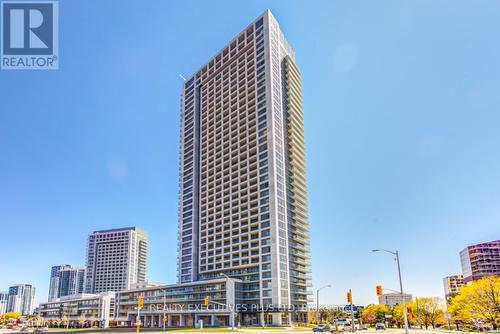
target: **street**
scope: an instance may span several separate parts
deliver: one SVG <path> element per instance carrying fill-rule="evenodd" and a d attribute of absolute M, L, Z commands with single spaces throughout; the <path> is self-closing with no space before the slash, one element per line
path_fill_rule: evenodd
<path fill-rule="evenodd" d="M 255 328 L 243 328 L 235 331 L 240 333 L 257 334 L 270 334 L 283 333 L 306 334 L 312 333 L 312 329 L 301 328 L 291 329 L 271 328 L 267 329 Z M 72 332 L 77 333 L 97 333 L 101 332 L 106 333 L 134 333 L 133 329 L 127 329 L 119 330 L 121 329 L 92 330 L 72 330 L 66 331 L 63 329 L 57 330 L 52 328 L 49 333 L 68 333 Z M 167 332 L 173 332 L 197 334 L 202 333 L 227 333 L 232 331 L 228 328 L 221 328 L 218 330 L 215 328 L 207 328 L 202 330 L 191 329 L 175 329 L 167 330 Z M 357 331 L 358 334 L 404 334 L 404 329 L 393 329 L 389 329 L 376 331 L 375 329 L 369 329 L 365 331 Z M 426 329 L 410 329 L 409 334 L 429 334 L 452 333 L 466 333 L 464 332 Z M 161 334 L 165 332 L 160 330 L 156 331 L 146 330 L 140 331 L 149 334 Z M 3 329 L 0 333 L 4 334 L 19 333 L 18 331 Z M 350 332 L 342 332 L 345 334 Z"/>

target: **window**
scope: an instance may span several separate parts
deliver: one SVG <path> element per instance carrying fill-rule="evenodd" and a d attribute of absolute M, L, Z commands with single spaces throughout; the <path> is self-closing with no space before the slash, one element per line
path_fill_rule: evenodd
<path fill-rule="evenodd" d="M 258 20 L 255 25 L 255 29 L 257 29 L 263 25 L 263 18 L 261 18 L 260 20 L 259 18 L 259 22 Z"/>

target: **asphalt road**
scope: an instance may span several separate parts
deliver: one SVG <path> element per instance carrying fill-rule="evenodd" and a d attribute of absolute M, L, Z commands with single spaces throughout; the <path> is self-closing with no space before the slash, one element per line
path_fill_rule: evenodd
<path fill-rule="evenodd" d="M 311 334 L 313 333 L 312 329 L 274 329 L 270 330 L 254 328 L 255 329 L 243 329 L 237 330 L 238 333 L 251 334 L 277 334 L 282 333 L 305 334 Z M 170 333 L 173 334 L 177 333 L 182 334 L 218 333 L 223 334 L 232 333 L 226 329 L 219 332 L 212 329 L 210 331 L 196 330 L 191 331 L 183 330 L 171 330 L 166 332 L 160 331 L 152 331 L 148 330 L 141 333 L 146 334 L 166 334 Z M 56 333 L 79 334 L 91 333 L 94 334 L 101 332 L 104 334 L 123 333 L 132 334 L 131 330 L 123 331 L 115 329 L 111 330 L 95 331 L 97 330 L 87 331 L 86 330 L 70 331 L 66 332 L 63 328 L 58 332 L 51 330 L 48 334 Z M 391 329 L 375 331 L 373 328 L 365 331 L 357 331 L 356 334 L 404 334 L 404 329 Z M 451 334 L 460 333 L 455 331 L 435 330 L 430 330 L 410 329 L 409 334 L 445 334 L 449 333 Z M 20 333 L 17 331 L 7 330 L 0 330 L 0 333 L 7 334 Z M 349 334 L 349 332 L 345 332 L 341 334 Z"/>

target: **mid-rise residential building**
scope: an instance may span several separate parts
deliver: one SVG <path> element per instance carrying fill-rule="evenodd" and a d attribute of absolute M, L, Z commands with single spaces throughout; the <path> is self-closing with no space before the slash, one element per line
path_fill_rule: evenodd
<path fill-rule="evenodd" d="M 7 311 L 7 305 L 8 301 L 9 293 L 5 291 L 6 292 L 0 292 L 0 315 L 6 313 Z"/>
<path fill-rule="evenodd" d="M 146 287 L 117 292 L 115 300 L 115 326 L 132 326 L 140 320 L 144 327 L 162 327 L 165 321 L 165 327 L 171 327 L 194 326 L 201 321 L 205 324 L 211 326 L 235 326 L 242 321 L 242 314 L 240 294 L 242 284 L 240 280 L 225 278 L 177 284 Z M 137 305 L 139 295 L 143 297 L 144 305 L 138 316 Z M 208 305 L 205 305 L 205 297 L 208 301 Z"/>
<path fill-rule="evenodd" d="M 86 268 L 85 292 L 93 294 L 104 292 L 125 290 L 130 288 L 131 284 L 142 282 L 146 281 L 147 243 L 147 237 L 145 231 L 136 227 L 128 227 L 107 230 L 95 231 L 89 235 L 87 245 Z"/>
<path fill-rule="evenodd" d="M 62 323 L 74 327 L 83 327 L 98 326 L 102 328 L 108 328 L 114 316 L 114 299 L 115 295 L 112 291 L 98 294 L 83 294 L 61 297 L 48 302 L 41 303 L 39 307 L 39 314 L 49 326 L 54 326 Z"/>
<path fill-rule="evenodd" d="M 379 299 L 379 304 L 388 305 L 386 306 L 394 307 L 395 305 L 402 304 L 404 299 L 405 303 L 410 303 L 413 299 L 413 298 L 411 294 L 405 294 L 401 295 L 400 293 L 384 293 L 378 297 Z"/>
<path fill-rule="evenodd" d="M 19 284 L 9 287 L 7 306 L 7 312 L 18 312 L 22 315 L 28 315 L 33 313 L 34 307 L 35 289 L 32 285 L 28 284 Z"/>
<path fill-rule="evenodd" d="M 62 297 L 72 295 L 84 293 L 85 267 L 81 266 L 76 266 L 67 264 L 52 266 L 51 272 L 49 292 L 48 300 L 50 301 Z"/>
<path fill-rule="evenodd" d="M 186 80 L 183 87 L 181 105 L 180 201 L 179 206 L 178 281 L 182 284 L 226 276 L 243 280 L 242 301 L 249 308 L 243 315 L 243 323 L 280 325 L 292 322 L 306 322 L 307 314 L 304 310 L 310 297 L 310 248 L 306 190 L 303 121 L 301 89 L 301 75 L 295 61 L 295 54 L 270 11 L 266 11 L 239 34 L 203 66 Z M 265 312 L 253 305 L 273 306 L 274 312 Z M 295 311 L 289 312 L 291 304 Z"/>
<path fill-rule="evenodd" d="M 459 290 L 464 284 L 463 275 L 451 275 L 453 276 L 448 276 L 443 278 L 443 282 L 446 300 L 448 301 L 452 298 L 458 294 Z"/>
<path fill-rule="evenodd" d="M 469 282 L 487 276 L 496 275 L 500 275 L 500 240 L 487 242 L 469 246 L 460 252 L 461 263 L 464 282 Z"/>

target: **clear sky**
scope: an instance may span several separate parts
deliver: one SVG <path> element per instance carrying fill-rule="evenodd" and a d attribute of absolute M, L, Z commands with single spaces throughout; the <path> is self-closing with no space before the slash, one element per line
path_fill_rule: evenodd
<path fill-rule="evenodd" d="M 32 283 L 38 288 L 37 301 L 47 298 L 50 266 L 61 263 L 84 264 L 86 237 L 91 230 L 136 225 L 149 232 L 149 281 L 175 282 L 178 172 L 180 74 L 191 74 L 261 13 L 269 7 L 294 48 L 303 77 L 304 104 L 314 283 L 315 287 L 332 284 L 333 288 L 322 291 L 322 303 L 344 303 L 346 290 L 352 289 L 356 305 L 375 302 L 375 284 L 397 289 L 397 270 L 389 254 L 372 254 L 369 250 L 376 247 L 400 250 L 406 290 L 418 296 L 443 296 L 442 277 L 460 272 L 458 252 L 468 244 L 500 238 L 500 2 L 495 0 L 343 1 L 78 1 L 60 0 L 60 69 L 56 71 L 0 71 L 0 209 L 1 239 L 0 291 L 15 283 Z"/>

